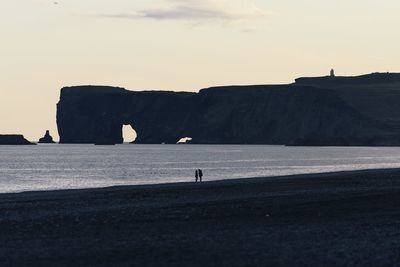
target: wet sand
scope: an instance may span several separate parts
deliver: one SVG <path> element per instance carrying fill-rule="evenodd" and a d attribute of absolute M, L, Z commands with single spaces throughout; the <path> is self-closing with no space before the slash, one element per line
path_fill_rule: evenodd
<path fill-rule="evenodd" d="M 371 170 L 328 174 L 301 175 L 271 178 L 259 178 L 199 183 L 187 183 L 144 186 L 130 186 L 109 188 L 44 192 L 30 192 L 18 194 L 0 194 L 0 266 L 361 266 L 396 266 L 400 260 L 400 170 Z"/>

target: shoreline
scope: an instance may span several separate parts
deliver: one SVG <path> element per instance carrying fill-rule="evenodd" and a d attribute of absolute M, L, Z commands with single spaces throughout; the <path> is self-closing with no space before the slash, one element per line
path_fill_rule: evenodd
<path fill-rule="evenodd" d="M 276 176 L 254 177 L 213 180 L 209 181 L 205 180 L 201 183 L 197 184 L 222 185 L 242 183 L 247 183 L 272 180 L 291 179 L 303 179 L 319 177 L 320 178 L 326 178 L 340 176 L 344 176 L 366 174 L 385 174 L 400 171 L 400 168 L 382 168 L 378 169 L 367 169 L 343 171 L 327 172 L 315 173 L 299 174 Z M 122 190 L 157 189 L 173 187 L 182 187 L 192 185 L 197 183 L 191 181 L 186 182 L 174 182 L 170 183 L 148 184 L 126 185 L 118 185 L 102 187 L 81 188 L 65 189 L 43 190 L 39 190 L 16 192 L 0 193 L 0 196 L 7 196 L 27 194 L 33 195 L 34 194 L 42 194 L 73 193 L 94 192 L 103 191 Z"/>
<path fill-rule="evenodd" d="M 15 193 L 0 194 L 0 259 L 2 266 L 265 266 L 397 266 L 400 242 L 400 168 L 260 178 L 249 178 L 196 183 L 192 182 L 171 184 L 109 187 L 105 188 Z"/>

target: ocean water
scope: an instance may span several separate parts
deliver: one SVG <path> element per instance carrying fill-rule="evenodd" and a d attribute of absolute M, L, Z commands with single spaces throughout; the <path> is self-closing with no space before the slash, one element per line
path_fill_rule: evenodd
<path fill-rule="evenodd" d="M 105 146 L 83 145 L 57 145 L 17 146 L 0 146 L 0 193 L 60 189 L 103 187 L 118 185 L 150 184 L 194 181 L 194 169 L 201 168 L 205 175 L 203 180 L 216 180 L 251 177 L 276 176 L 295 174 L 327 172 L 353 170 L 400 167 L 400 148 L 360 147 L 294 147 L 272 146 L 226 145 L 129 145 Z"/>

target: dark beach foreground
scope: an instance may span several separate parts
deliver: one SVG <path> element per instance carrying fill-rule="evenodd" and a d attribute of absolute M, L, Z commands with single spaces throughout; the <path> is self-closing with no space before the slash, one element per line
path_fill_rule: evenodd
<path fill-rule="evenodd" d="M 396 266 L 400 261 L 400 170 L 374 170 L 325 174 L 289 176 L 276 178 L 260 178 L 213 182 L 198 184 L 193 183 L 47 192 L 34 192 L 0 195 L 0 266 L 362 266 Z"/>

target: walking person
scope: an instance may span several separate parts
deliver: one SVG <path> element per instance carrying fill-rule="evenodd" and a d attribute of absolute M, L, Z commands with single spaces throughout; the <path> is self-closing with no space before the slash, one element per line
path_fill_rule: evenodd
<path fill-rule="evenodd" d="M 199 181 L 202 182 L 203 173 L 201 169 L 198 170 Z"/>
<path fill-rule="evenodd" d="M 195 172 L 195 182 L 198 182 L 199 174 L 199 170 L 196 169 Z"/>

